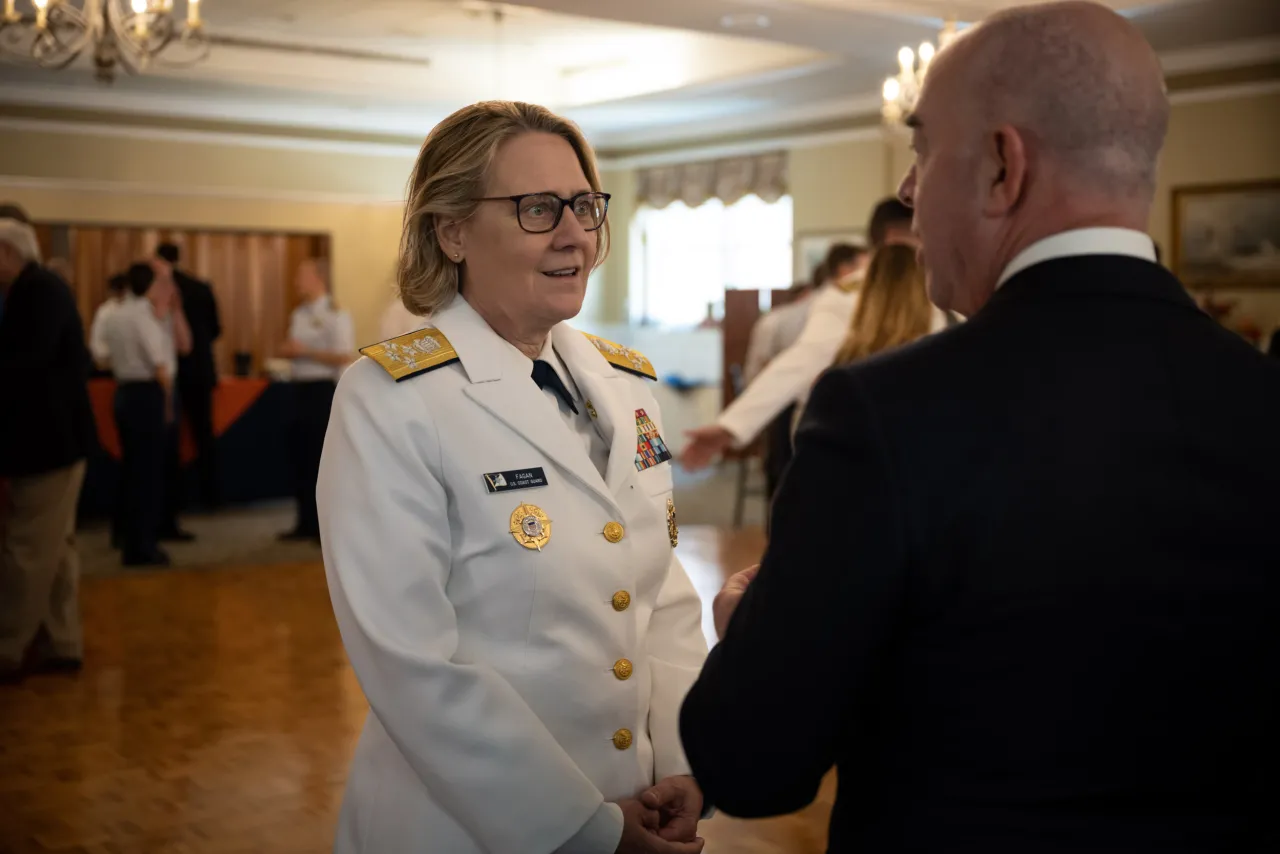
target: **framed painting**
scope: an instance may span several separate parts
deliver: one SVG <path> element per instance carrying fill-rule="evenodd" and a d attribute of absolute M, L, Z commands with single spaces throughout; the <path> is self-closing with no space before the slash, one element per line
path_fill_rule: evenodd
<path fill-rule="evenodd" d="M 1280 180 L 1245 183 L 1175 188 L 1173 192 L 1173 269 L 1189 289 L 1222 288 L 1239 289 L 1280 288 Z"/>
<path fill-rule="evenodd" d="M 861 230 L 846 230 L 844 231 L 826 231 L 797 233 L 794 238 L 793 249 L 794 256 L 793 271 L 793 281 L 807 281 L 811 279 L 814 268 L 824 260 L 830 248 L 837 243 L 848 243 L 858 246 L 866 246 L 865 233 Z"/>

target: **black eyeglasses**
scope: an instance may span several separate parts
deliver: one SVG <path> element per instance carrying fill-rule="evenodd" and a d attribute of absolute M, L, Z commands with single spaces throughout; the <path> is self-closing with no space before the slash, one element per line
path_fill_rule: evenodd
<path fill-rule="evenodd" d="M 501 197 L 481 197 L 475 201 L 509 201 L 515 204 L 518 223 L 523 230 L 530 233 L 544 233 L 552 231 L 558 226 L 565 208 L 569 207 L 585 231 L 596 231 L 604 224 L 611 194 L 596 192 L 580 193 L 566 200 L 553 193 L 543 192 Z"/>

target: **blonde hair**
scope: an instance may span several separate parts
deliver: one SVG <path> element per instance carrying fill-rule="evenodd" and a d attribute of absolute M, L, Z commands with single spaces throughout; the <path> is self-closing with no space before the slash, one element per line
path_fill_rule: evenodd
<path fill-rule="evenodd" d="M 398 294 L 408 310 L 422 316 L 444 307 L 459 290 L 463 269 L 452 261 L 440 245 L 436 233 L 437 219 L 463 221 L 476 211 L 489 169 L 502 143 L 525 133 L 549 133 L 565 139 L 573 149 L 593 192 L 602 189 L 592 150 L 576 124 L 538 105 L 508 101 L 485 101 L 458 110 L 435 127 L 424 142 L 410 178 L 397 273 Z M 609 249 L 609 226 L 607 222 L 596 232 L 597 250 L 593 268 L 603 262 Z"/>
<path fill-rule="evenodd" d="M 886 245 L 875 250 L 848 333 L 834 361 L 834 365 L 843 365 L 916 340 L 929 332 L 932 318 L 932 307 L 926 294 L 923 273 L 917 262 L 915 248 L 903 245 Z"/>

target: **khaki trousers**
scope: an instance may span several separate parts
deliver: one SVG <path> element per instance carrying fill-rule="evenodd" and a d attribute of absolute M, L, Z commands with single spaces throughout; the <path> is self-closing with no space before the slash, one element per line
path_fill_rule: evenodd
<path fill-rule="evenodd" d="M 0 664 L 19 665 L 26 651 L 43 626 L 49 646 L 41 651 L 53 656 L 79 658 L 83 656 L 78 597 L 80 567 L 75 538 L 76 509 L 87 463 L 83 460 L 61 469 L 33 476 L 14 477 L 9 480 L 9 513 L 0 542 Z"/>

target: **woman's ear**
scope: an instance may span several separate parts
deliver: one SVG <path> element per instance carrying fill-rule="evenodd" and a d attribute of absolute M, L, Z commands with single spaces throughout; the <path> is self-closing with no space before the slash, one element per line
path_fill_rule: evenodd
<path fill-rule="evenodd" d="M 434 226 L 437 240 L 441 247 L 449 258 L 456 263 L 460 263 L 464 254 L 464 230 L 462 221 L 436 218 Z"/>

